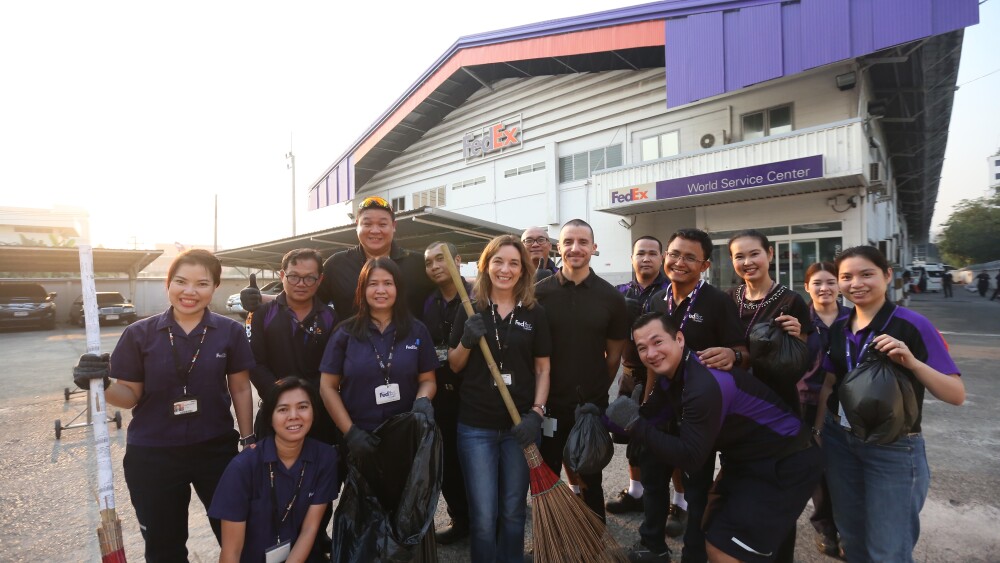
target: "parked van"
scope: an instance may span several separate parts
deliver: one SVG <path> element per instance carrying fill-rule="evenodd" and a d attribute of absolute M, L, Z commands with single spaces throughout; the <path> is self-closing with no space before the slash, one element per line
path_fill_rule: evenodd
<path fill-rule="evenodd" d="M 909 269 L 912 275 L 912 284 L 919 286 L 920 279 L 922 274 L 926 273 L 927 277 L 926 282 L 926 292 L 940 292 L 942 289 L 942 279 L 946 270 L 940 264 L 925 264 L 913 263 Z"/>

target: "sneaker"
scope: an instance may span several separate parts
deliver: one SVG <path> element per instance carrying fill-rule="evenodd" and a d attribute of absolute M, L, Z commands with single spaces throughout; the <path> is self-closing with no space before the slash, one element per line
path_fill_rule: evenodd
<path fill-rule="evenodd" d="M 667 537 L 676 538 L 682 536 L 685 532 L 687 520 L 687 511 L 674 504 L 670 504 L 669 511 L 665 531 Z"/>
<path fill-rule="evenodd" d="M 627 556 L 629 561 L 633 563 L 670 563 L 671 559 L 671 552 L 668 546 L 665 546 L 665 551 L 659 553 L 655 553 L 646 547 L 639 541 L 628 550 Z"/>
<path fill-rule="evenodd" d="M 452 520 L 448 526 L 439 531 L 435 529 L 435 539 L 438 544 L 443 545 L 448 545 L 456 542 L 468 536 L 469 534 L 469 528 L 467 524 L 463 524 Z"/>
<path fill-rule="evenodd" d="M 636 498 L 628 494 L 627 490 L 622 490 L 615 499 L 606 502 L 606 509 L 608 513 L 619 514 L 631 512 L 643 512 L 644 509 L 642 497 Z"/>

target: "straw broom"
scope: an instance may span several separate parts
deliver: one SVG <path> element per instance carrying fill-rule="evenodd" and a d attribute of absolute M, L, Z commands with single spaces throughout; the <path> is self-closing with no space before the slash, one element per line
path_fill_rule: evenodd
<path fill-rule="evenodd" d="M 534 443 L 523 451 L 530 470 L 530 489 L 533 507 L 532 528 L 535 561 L 543 563 L 554 562 L 578 563 L 623 562 L 628 561 L 624 552 L 607 530 L 606 526 L 597 516 L 543 461 L 540 452 Z M 479 346 L 514 425 L 521 423 L 521 418 L 508 391 L 485 338 L 479 339 Z M 474 311 L 453 258 L 446 245 L 442 245 L 446 265 L 461 299 L 466 314 L 471 317 Z"/>

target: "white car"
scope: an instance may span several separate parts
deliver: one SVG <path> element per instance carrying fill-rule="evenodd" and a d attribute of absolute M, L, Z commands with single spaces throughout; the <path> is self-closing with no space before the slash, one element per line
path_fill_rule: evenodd
<path fill-rule="evenodd" d="M 242 307 L 239 292 L 228 296 L 226 307 L 229 313 L 239 314 L 243 319 L 247 318 L 248 314 Z M 262 294 L 275 295 L 280 294 L 283 288 L 281 280 L 275 280 L 263 286 L 260 290 Z"/>

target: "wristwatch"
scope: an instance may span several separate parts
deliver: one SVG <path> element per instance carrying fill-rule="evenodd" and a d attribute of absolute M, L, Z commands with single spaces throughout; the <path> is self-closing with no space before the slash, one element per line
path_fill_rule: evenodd
<path fill-rule="evenodd" d="M 240 447 L 247 447 L 247 446 L 255 443 L 256 437 L 254 433 L 251 433 L 250 435 L 240 438 L 239 443 Z"/>
<path fill-rule="evenodd" d="M 738 366 L 742 364 L 743 360 L 743 356 L 741 351 L 734 348 L 731 348 L 735 355 L 734 365 Z"/>
<path fill-rule="evenodd" d="M 545 405 L 543 404 L 533 404 L 532 407 L 533 409 L 536 408 L 540 409 L 542 411 L 542 415 L 543 417 L 547 416 L 547 410 Z"/>

